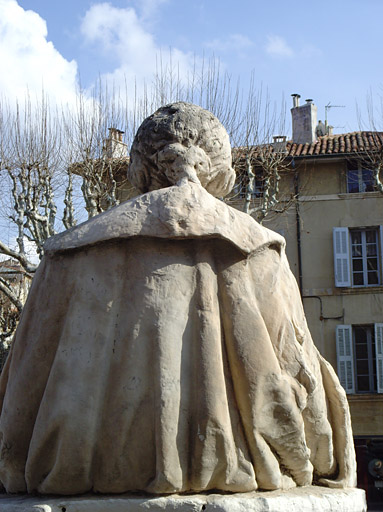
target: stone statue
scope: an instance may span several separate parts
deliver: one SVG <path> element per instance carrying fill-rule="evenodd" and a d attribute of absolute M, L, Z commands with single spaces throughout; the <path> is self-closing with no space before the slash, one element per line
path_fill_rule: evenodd
<path fill-rule="evenodd" d="M 129 178 L 143 194 L 49 240 L 34 280 L 0 384 L 0 480 L 8 493 L 33 492 L 58 494 L 146 492 L 160 494 L 214 490 L 235 492 L 282 489 L 318 483 L 334 487 L 355 486 L 355 460 L 347 399 L 332 368 L 318 353 L 308 330 L 298 290 L 285 256 L 283 238 L 218 199 L 229 192 L 235 180 L 227 132 L 211 113 L 187 103 L 175 103 L 161 108 L 141 124 L 132 147 Z"/>

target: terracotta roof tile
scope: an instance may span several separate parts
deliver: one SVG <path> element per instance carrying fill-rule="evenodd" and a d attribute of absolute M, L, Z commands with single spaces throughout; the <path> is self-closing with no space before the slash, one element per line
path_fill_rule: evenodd
<path fill-rule="evenodd" d="M 294 157 L 341 154 L 358 153 L 365 151 L 371 151 L 378 150 L 383 148 L 383 132 L 370 132 L 365 131 L 361 132 L 353 132 L 345 134 L 328 135 L 320 137 L 317 141 L 311 144 L 297 144 L 291 141 L 286 142 L 287 156 Z"/>

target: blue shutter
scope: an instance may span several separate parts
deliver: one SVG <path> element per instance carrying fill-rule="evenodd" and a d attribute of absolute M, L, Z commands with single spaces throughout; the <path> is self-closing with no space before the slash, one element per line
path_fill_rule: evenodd
<path fill-rule="evenodd" d="M 376 361 L 377 383 L 377 393 L 383 393 L 383 323 L 375 323 L 375 341 Z"/>
<path fill-rule="evenodd" d="M 338 376 L 341 384 L 347 393 L 355 393 L 355 384 L 354 369 L 353 350 L 352 329 L 351 325 L 338 325 L 336 328 L 336 338 L 337 360 Z"/>
<path fill-rule="evenodd" d="M 349 243 L 349 235 L 348 228 L 333 228 L 334 265 L 335 285 L 337 287 L 346 287 L 351 286 L 350 266 Z"/>

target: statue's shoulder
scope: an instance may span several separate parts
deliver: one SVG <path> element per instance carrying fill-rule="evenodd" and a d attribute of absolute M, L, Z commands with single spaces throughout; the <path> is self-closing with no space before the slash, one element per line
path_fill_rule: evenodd
<path fill-rule="evenodd" d="M 182 186 L 174 186 L 157 190 L 138 196 L 71 229 L 49 239 L 45 245 L 45 253 L 60 252 L 94 245 L 109 240 L 124 239 L 141 236 L 170 239 L 202 238 L 220 238 L 226 240 L 234 245 L 245 254 L 249 254 L 266 245 L 274 243 L 283 245 L 284 241 L 282 237 L 260 225 L 248 215 L 233 208 L 215 198 L 199 185 L 192 183 L 188 183 Z"/>

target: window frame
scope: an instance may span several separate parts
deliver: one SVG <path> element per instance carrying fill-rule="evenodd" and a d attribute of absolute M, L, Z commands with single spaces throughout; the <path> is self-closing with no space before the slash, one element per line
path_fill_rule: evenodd
<path fill-rule="evenodd" d="M 361 288 L 379 286 L 382 284 L 380 259 L 381 259 L 379 239 L 379 230 L 374 227 L 372 228 L 350 228 L 349 230 L 350 258 L 351 286 L 354 288 Z M 377 273 L 377 283 L 369 283 L 369 277 L 368 262 L 369 258 L 367 245 L 373 245 L 369 242 L 367 242 L 367 232 L 369 231 L 374 232 L 375 238 L 374 244 L 376 248 L 376 252 L 375 256 L 377 263 L 377 269 L 372 272 Z M 354 245 L 352 237 L 353 233 L 361 233 L 361 244 L 355 244 Z M 361 259 L 362 265 L 362 272 L 353 270 L 355 260 L 356 261 Z M 354 277 L 357 273 L 363 275 L 363 284 L 355 284 Z M 353 248 L 357 245 L 361 245 L 361 256 L 353 256 Z"/>
<path fill-rule="evenodd" d="M 354 364 L 355 387 L 355 391 L 357 394 L 372 393 L 377 393 L 377 373 L 376 358 L 375 333 L 374 324 L 366 324 L 364 325 L 352 324 L 352 336 L 354 356 L 353 364 Z M 367 358 L 362 358 L 357 356 L 357 345 L 362 345 L 362 343 L 357 341 L 357 329 L 363 329 L 366 333 L 366 340 Z M 358 379 L 367 376 L 369 381 L 368 390 L 360 390 L 358 384 Z M 368 370 L 368 374 L 363 374 L 358 371 L 358 361 L 360 362 L 364 360 L 367 361 Z M 375 363 L 375 369 L 374 366 L 374 361 Z"/>
<path fill-rule="evenodd" d="M 336 339 L 337 371 L 340 382 L 347 394 L 383 394 L 383 323 L 365 324 L 356 324 L 349 325 L 336 325 Z M 369 391 L 358 391 L 357 386 L 357 364 L 355 338 L 355 329 L 361 327 L 368 328 L 370 333 L 367 342 L 370 389 Z M 371 365 L 374 365 L 374 358 L 372 352 L 372 340 L 373 340 L 375 352 L 375 365 L 372 376 L 370 375 Z M 375 379 L 375 383 L 371 386 L 371 379 Z M 370 387 L 375 388 L 372 392 Z"/>
<path fill-rule="evenodd" d="M 349 162 L 346 172 L 346 190 L 348 194 L 375 192 L 375 181 L 373 176 L 374 170 L 362 165 L 360 162 L 354 162 Z M 357 180 L 351 180 L 350 175 L 352 173 L 357 173 Z M 352 191 L 348 189 L 354 185 L 357 183 L 358 190 Z M 364 173 L 370 173 L 369 179 L 364 179 Z M 372 188 L 369 190 L 364 190 L 368 187 Z"/>
<path fill-rule="evenodd" d="M 340 288 L 350 287 L 355 289 L 362 288 L 383 287 L 383 226 L 364 226 L 362 227 L 333 227 L 333 243 L 334 271 L 335 287 Z M 364 278 L 364 284 L 354 284 L 353 268 L 352 241 L 352 231 L 359 231 L 366 232 L 373 229 L 376 233 L 377 271 L 378 283 L 374 283 L 368 284 L 368 275 L 367 260 L 363 264 L 367 274 Z M 365 247 L 366 257 L 367 259 L 367 249 Z"/>

